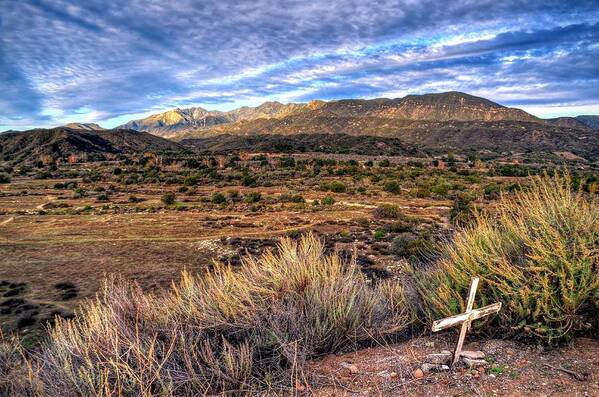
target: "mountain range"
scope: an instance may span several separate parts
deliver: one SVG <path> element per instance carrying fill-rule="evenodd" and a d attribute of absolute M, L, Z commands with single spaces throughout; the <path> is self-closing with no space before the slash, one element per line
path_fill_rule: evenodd
<path fill-rule="evenodd" d="M 411 95 L 401 98 L 392 99 L 382 98 L 369 100 L 349 99 L 330 101 L 314 101 L 302 104 L 291 103 L 267 102 L 254 108 L 244 107 L 226 112 L 206 110 L 200 107 L 185 109 L 176 109 L 129 122 L 119 127 L 149 132 L 153 134 L 173 139 L 204 137 L 226 134 L 240 135 L 255 134 L 342 133 L 353 135 L 394 136 L 399 137 L 403 131 L 421 127 L 429 123 L 483 121 L 487 122 L 510 121 L 529 122 L 585 130 L 599 129 L 599 116 L 564 117 L 553 119 L 540 119 L 522 110 L 503 106 L 489 100 L 459 92 L 447 92 L 438 94 Z"/>
<path fill-rule="evenodd" d="M 599 116 L 562 117 L 553 119 L 540 119 L 520 109 L 506 107 L 486 99 L 458 92 L 449 92 L 438 94 L 412 95 L 394 99 L 349 99 L 330 101 L 312 101 L 304 104 L 268 102 L 256 107 L 244 107 L 225 112 L 206 110 L 202 108 L 176 109 L 129 122 L 112 130 L 106 130 L 94 123 L 73 123 L 53 129 L 37 129 L 24 132 L 0 133 L 0 152 L 5 162 L 20 159 L 34 159 L 41 154 L 52 154 L 56 157 L 75 152 L 104 152 L 115 153 L 192 150 L 225 152 L 238 150 L 249 151 L 312 151 L 381 154 L 415 155 L 440 154 L 451 152 L 466 154 L 484 154 L 492 157 L 508 153 L 523 153 L 529 156 L 539 153 L 561 153 L 570 158 L 580 157 L 593 161 L 599 160 Z"/>

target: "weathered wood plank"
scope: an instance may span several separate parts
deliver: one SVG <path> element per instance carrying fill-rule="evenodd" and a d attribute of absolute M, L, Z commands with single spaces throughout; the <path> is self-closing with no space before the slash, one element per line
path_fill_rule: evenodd
<path fill-rule="evenodd" d="M 455 326 L 460 324 L 468 320 L 473 320 L 495 313 L 500 311 L 502 303 L 500 302 L 485 306 L 481 308 L 471 310 L 471 312 L 462 313 L 439 320 L 434 321 L 432 327 L 432 331 L 435 332 Z"/>
<path fill-rule="evenodd" d="M 464 321 L 462 324 L 458 341 L 456 347 L 454 351 L 453 365 L 459 360 L 465 338 L 467 332 L 470 328 L 471 320 L 471 314 L 478 285 L 479 281 L 478 277 L 472 278 L 469 290 L 467 302 L 466 311 L 469 315 L 468 320 Z"/>
<path fill-rule="evenodd" d="M 432 331 L 435 332 L 455 326 L 460 324 L 469 319 L 470 313 L 462 313 L 456 315 L 439 320 L 434 321 L 432 327 Z"/>
<path fill-rule="evenodd" d="M 477 309 L 473 309 L 470 314 L 470 320 L 475 320 L 489 315 L 495 313 L 499 312 L 502 306 L 502 305 L 503 304 L 500 302 L 492 304 Z"/>

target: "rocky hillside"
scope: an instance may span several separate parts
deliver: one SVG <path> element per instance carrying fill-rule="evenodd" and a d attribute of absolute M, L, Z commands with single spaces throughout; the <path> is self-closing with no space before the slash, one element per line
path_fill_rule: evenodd
<path fill-rule="evenodd" d="M 448 92 L 440 94 L 410 95 L 403 98 L 381 102 L 369 115 L 384 118 L 417 120 L 438 121 L 473 121 L 477 120 L 492 121 L 508 120 L 529 121 L 538 121 L 538 119 L 522 110 L 503 106 L 486 99 L 458 92 Z"/>
<path fill-rule="evenodd" d="M 589 129 L 585 130 L 523 121 L 448 121 L 434 122 L 416 121 L 408 122 L 390 119 L 364 118 L 316 118 L 305 125 L 296 115 L 276 122 L 270 120 L 259 120 L 241 123 L 234 134 L 218 134 L 182 139 L 181 144 L 194 146 L 200 150 L 291 151 L 309 151 L 342 152 L 366 154 L 388 154 L 416 156 L 422 153 L 441 154 L 452 152 L 462 154 L 500 155 L 507 153 L 547 153 L 566 152 L 593 161 L 599 160 L 599 134 Z"/>
<path fill-rule="evenodd" d="M 285 120 L 283 124 L 293 123 L 294 133 L 308 132 L 315 129 L 321 132 L 348 132 L 338 129 L 344 125 L 343 119 L 381 120 L 383 124 L 392 119 L 395 125 L 409 124 L 410 121 L 472 121 L 476 120 L 493 121 L 509 120 L 526 121 L 541 121 L 535 117 L 519 109 L 505 107 L 486 99 L 458 92 L 449 92 L 438 94 L 410 95 L 403 98 L 391 99 L 382 98 L 369 100 L 351 99 L 332 101 L 315 101 L 305 104 L 283 104 L 276 102 L 267 102 L 255 108 L 244 107 L 227 112 L 209 111 L 202 108 L 176 109 L 139 120 L 131 121 L 121 127 L 146 131 L 160 136 L 175 137 L 207 136 L 225 133 L 251 133 L 246 128 L 255 129 L 257 125 L 275 125 Z"/>
<path fill-rule="evenodd" d="M 564 127 L 582 129 L 586 130 L 590 128 L 585 124 L 573 117 L 557 117 L 559 118 L 544 119 L 549 124 L 557 126 Z"/>
<path fill-rule="evenodd" d="M 167 112 L 149 116 L 143 119 L 131 121 L 117 128 L 131 129 L 150 132 L 156 135 L 167 137 L 171 137 L 184 132 L 206 129 L 219 125 L 232 123 L 243 120 L 267 119 L 283 117 L 291 114 L 304 108 L 304 105 L 294 104 L 284 104 L 277 102 L 267 102 L 255 108 L 243 107 L 228 112 L 214 111 L 209 111 L 200 107 L 184 109 L 174 109 Z"/>
<path fill-rule="evenodd" d="M 83 130 L 98 131 L 105 130 L 101 126 L 95 123 L 70 123 L 63 126 L 61 127 L 64 127 L 74 129 Z"/>
<path fill-rule="evenodd" d="M 38 129 L 21 132 L 13 132 L 0 134 L 0 160 L 13 163 L 34 162 L 44 155 L 54 158 L 63 158 L 71 154 L 84 153 L 132 153 L 150 151 L 154 152 L 171 151 L 178 151 L 184 148 L 179 144 L 148 133 L 131 130 L 102 130 L 98 131 L 75 129 L 64 127 L 50 129 Z"/>
<path fill-rule="evenodd" d="M 588 127 L 595 130 L 599 130 L 599 116 L 597 115 L 583 115 L 575 117 L 578 121 L 584 124 Z"/>

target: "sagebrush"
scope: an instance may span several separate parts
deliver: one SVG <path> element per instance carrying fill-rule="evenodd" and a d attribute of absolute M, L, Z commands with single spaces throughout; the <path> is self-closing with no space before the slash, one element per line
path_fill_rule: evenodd
<path fill-rule="evenodd" d="M 481 276 L 481 283 L 476 298 L 478 306 L 500 301 L 504 307 L 497 316 L 476 322 L 480 330 L 497 335 L 524 337 L 551 344 L 567 341 L 578 333 L 597 327 L 599 302 L 599 214 L 595 201 L 583 192 L 571 192 L 572 182 L 568 173 L 562 175 L 533 177 L 531 186 L 512 196 L 502 196 L 494 211 L 476 214 L 472 225 L 456 233 L 453 242 L 447 246 L 446 254 L 433 269 L 416 273 L 422 299 L 422 309 L 428 322 L 464 310 L 466 296 L 471 277 Z"/>
<path fill-rule="evenodd" d="M 297 242 L 283 238 L 277 253 L 269 252 L 259 258 L 246 258 L 240 269 L 218 265 L 210 272 L 200 275 L 185 274 L 168 294 L 160 296 L 142 292 L 137 286 L 114 278 L 107 281 L 96 301 L 85 305 L 73 320 L 58 320 L 42 347 L 35 353 L 31 362 L 33 376 L 31 384 L 39 394 L 50 396 L 143 396 L 200 395 L 214 393 L 244 394 L 264 390 L 284 390 L 304 381 L 301 369 L 304 360 L 339 350 L 358 347 L 360 343 L 402 333 L 414 320 L 414 313 L 399 283 L 383 282 L 371 285 L 354 263 L 343 264 L 337 256 L 326 256 L 321 241 L 307 234 Z"/>

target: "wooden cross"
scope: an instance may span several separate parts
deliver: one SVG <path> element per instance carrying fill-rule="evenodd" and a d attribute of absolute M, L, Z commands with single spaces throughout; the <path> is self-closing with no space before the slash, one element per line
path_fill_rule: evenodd
<path fill-rule="evenodd" d="M 460 358 L 465 337 L 468 330 L 470 329 L 472 321 L 485 316 L 498 312 L 501 308 L 501 302 L 488 305 L 478 309 L 473 309 L 473 305 L 476 292 L 479 281 L 479 277 L 474 277 L 471 282 L 467 300 L 466 311 L 463 313 L 435 321 L 432 326 L 432 331 L 436 332 L 456 325 L 461 324 L 461 329 L 458 341 L 454 353 L 453 365 L 455 364 Z"/>

